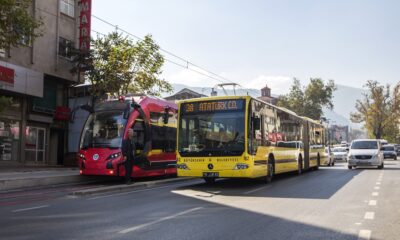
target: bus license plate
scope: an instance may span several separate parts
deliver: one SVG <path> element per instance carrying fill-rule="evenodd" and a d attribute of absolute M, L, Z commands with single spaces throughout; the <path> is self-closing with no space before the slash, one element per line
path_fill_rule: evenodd
<path fill-rule="evenodd" d="M 203 172 L 203 177 L 219 177 L 219 173 L 217 172 Z"/>

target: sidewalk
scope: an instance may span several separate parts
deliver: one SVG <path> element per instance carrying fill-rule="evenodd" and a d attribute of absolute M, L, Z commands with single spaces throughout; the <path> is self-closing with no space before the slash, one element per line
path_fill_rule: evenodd
<path fill-rule="evenodd" d="M 38 167 L 22 167 L 24 168 L 4 169 L 0 169 L 0 191 L 33 187 L 54 185 L 61 184 L 68 184 L 84 182 L 92 180 L 94 182 L 95 178 L 88 176 L 80 176 L 78 168 L 54 167 L 55 168 L 47 167 L 40 168 Z"/>

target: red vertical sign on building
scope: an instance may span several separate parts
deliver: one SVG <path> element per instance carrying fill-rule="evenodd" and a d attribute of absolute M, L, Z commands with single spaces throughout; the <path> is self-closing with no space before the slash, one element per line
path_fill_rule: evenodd
<path fill-rule="evenodd" d="M 90 0 L 80 0 L 79 4 L 80 6 L 80 13 L 79 20 L 80 18 L 79 33 L 79 47 L 80 51 L 84 52 L 89 50 L 90 48 L 90 43 L 91 23 L 91 13 L 92 1 Z"/>
<path fill-rule="evenodd" d="M 14 84 L 14 69 L 9 68 L 2 66 L 0 66 L 0 84 L 4 84 L 13 86 Z"/>

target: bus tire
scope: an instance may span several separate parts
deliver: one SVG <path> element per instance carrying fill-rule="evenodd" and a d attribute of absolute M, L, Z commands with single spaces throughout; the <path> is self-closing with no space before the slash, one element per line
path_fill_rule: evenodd
<path fill-rule="evenodd" d="M 266 176 L 265 177 L 264 181 L 265 183 L 269 183 L 272 182 L 275 172 L 275 167 L 274 160 L 273 156 L 270 156 L 268 160 L 267 166 L 268 168 L 268 172 Z"/>
<path fill-rule="evenodd" d="M 214 184 L 216 179 L 212 177 L 207 177 L 203 178 L 206 184 Z"/>
<path fill-rule="evenodd" d="M 298 175 L 302 174 L 302 169 L 303 171 L 302 167 L 303 169 L 303 160 L 301 155 L 299 155 L 298 160 L 298 168 L 297 173 Z"/>
<path fill-rule="evenodd" d="M 320 163 L 320 156 L 318 152 L 317 159 L 317 164 L 314 169 L 317 170 L 319 169 Z"/>

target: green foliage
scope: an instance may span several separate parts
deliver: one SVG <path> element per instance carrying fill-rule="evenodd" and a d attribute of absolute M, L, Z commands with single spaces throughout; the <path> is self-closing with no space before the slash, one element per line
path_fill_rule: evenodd
<path fill-rule="evenodd" d="M 100 97 L 107 93 L 115 95 L 125 94 L 129 92 L 134 93 L 142 93 L 152 95 L 158 95 L 164 91 L 171 92 L 172 86 L 166 81 L 159 78 L 164 60 L 163 56 L 159 52 L 159 47 L 153 40 L 151 35 L 146 35 L 144 39 L 135 43 L 115 31 L 103 37 L 92 40 L 92 46 L 90 51 L 86 54 L 78 54 L 75 60 L 77 65 L 74 70 L 76 71 L 79 66 L 84 68 L 84 72 L 87 78 L 92 84 L 92 92 L 95 96 Z"/>
<path fill-rule="evenodd" d="M 382 86 L 377 81 L 369 80 L 365 86 L 368 90 L 368 92 L 363 94 L 364 99 L 360 100 L 357 100 L 355 113 L 351 113 L 351 120 L 356 123 L 364 123 L 370 137 L 374 137 L 378 139 L 385 138 L 393 140 L 398 136 L 398 128 L 400 113 L 400 85 L 396 86 L 391 94 L 390 85 Z"/>
<path fill-rule="evenodd" d="M 41 33 L 36 31 L 42 24 L 41 19 L 36 19 L 29 14 L 29 10 L 32 1 L 28 0 L 0 0 L 0 48 L 7 48 L 11 46 L 17 47 L 22 44 L 21 40 L 24 36 L 30 38 L 30 41 L 33 42 L 35 38 L 41 36 Z"/>
<path fill-rule="evenodd" d="M 289 93 L 278 98 L 277 105 L 286 108 L 295 112 L 299 115 L 308 117 L 314 119 L 319 120 L 323 116 L 323 112 L 322 108 L 326 107 L 333 110 L 333 105 L 332 101 L 333 93 L 336 89 L 336 87 L 333 80 L 329 80 L 326 85 L 323 80 L 319 78 L 311 78 L 310 82 L 307 86 L 303 87 L 298 79 L 294 78 L 294 80 Z"/>

